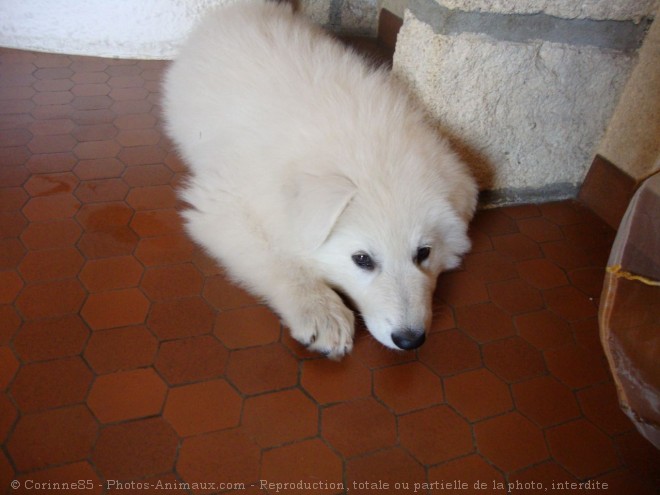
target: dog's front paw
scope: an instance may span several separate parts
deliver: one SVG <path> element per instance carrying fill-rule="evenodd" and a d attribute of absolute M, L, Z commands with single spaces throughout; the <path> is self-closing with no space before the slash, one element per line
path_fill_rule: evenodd
<path fill-rule="evenodd" d="M 352 350 L 354 330 L 354 313 L 346 307 L 334 292 L 330 292 L 329 297 L 301 309 L 294 321 L 290 322 L 291 335 L 310 350 L 321 353 L 334 360 L 338 360 Z"/>

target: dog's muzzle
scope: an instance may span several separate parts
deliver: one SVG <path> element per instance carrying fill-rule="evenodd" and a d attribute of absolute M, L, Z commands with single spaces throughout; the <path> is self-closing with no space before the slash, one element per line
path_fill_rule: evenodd
<path fill-rule="evenodd" d="M 425 342 L 426 336 L 424 330 L 405 329 L 405 330 L 398 331 L 392 334 L 392 339 L 395 345 L 401 349 L 406 350 L 412 350 L 418 348 Z"/>

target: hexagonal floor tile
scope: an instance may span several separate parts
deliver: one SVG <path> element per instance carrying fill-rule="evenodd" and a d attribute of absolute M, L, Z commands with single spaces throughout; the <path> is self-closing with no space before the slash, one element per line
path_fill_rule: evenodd
<path fill-rule="evenodd" d="M 540 292 L 534 287 L 523 280 L 519 279 L 512 279 L 500 282 L 493 282 L 488 285 L 489 293 L 492 301 L 509 313 L 514 315 L 543 309 L 544 302 Z"/>
<path fill-rule="evenodd" d="M 572 286 L 563 286 L 544 291 L 544 297 L 548 308 L 567 320 L 576 320 L 591 317 L 597 315 L 597 307 L 592 298 L 591 298 Z"/>
<path fill-rule="evenodd" d="M 318 432 L 319 426 L 319 418 L 318 406 L 299 390 L 294 389 L 260 395 L 246 399 L 243 408 L 242 423 L 245 428 L 261 447 L 271 447 L 315 436 Z"/>
<path fill-rule="evenodd" d="M 428 365 L 430 369 L 443 376 L 478 368 L 482 366 L 481 354 L 477 343 L 460 330 L 449 330 L 430 334 L 427 338 L 426 342 L 418 351 L 420 361 Z"/>
<path fill-rule="evenodd" d="M 467 422 L 445 405 L 441 405 L 404 415 L 399 417 L 399 435 L 401 444 L 424 465 L 435 464 L 454 458 L 459 457 L 474 451 L 471 428 Z"/>
<path fill-rule="evenodd" d="M 505 495 L 507 491 L 504 476 L 476 453 L 468 456 L 446 462 L 438 466 L 429 469 L 429 481 L 433 484 L 433 488 L 441 493 L 461 493 L 462 489 L 466 493 L 492 494 Z"/>
<path fill-rule="evenodd" d="M 201 295 L 203 280 L 201 275 L 197 269 L 191 264 L 184 264 L 151 268 L 146 271 L 142 279 L 141 287 L 151 300 L 160 302 Z"/>
<path fill-rule="evenodd" d="M 546 370 L 542 354 L 523 339 L 517 336 L 489 343 L 483 346 L 483 356 L 485 365 L 503 379 L 509 382 L 514 382 L 543 374 Z"/>
<path fill-rule="evenodd" d="M 0 273 L 0 304 L 7 304 L 13 302 L 16 297 L 23 287 L 23 282 L 14 269 Z"/>
<path fill-rule="evenodd" d="M 18 411 L 6 393 L 2 393 L 0 396 L 0 438 L 6 439 L 14 423 L 18 417 Z"/>
<path fill-rule="evenodd" d="M 506 472 L 515 471 L 547 459 L 549 456 L 541 430 L 517 412 L 513 412 L 475 424 L 475 436 L 479 451 L 495 465 Z"/>
<path fill-rule="evenodd" d="M 22 360 L 26 362 L 40 361 L 77 355 L 81 353 L 90 334 L 90 330 L 79 316 L 71 314 L 47 320 L 28 321 L 24 323 L 13 339 L 14 348 Z"/>
<path fill-rule="evenodd" d="M 545 357 L 549 371 L 569 387 L 577 389 L 601 382 L 609 378 L 609 372 L 605 363 L 601 355 L 577 345 L 573 344 L 569 344 L 558 348 L 545 351 Z"/>
<path fill-rule="evenodd" d="M 297 384 L 298 380 L 298 362 L 278 343 L 265 346 L 237 350 L 231 353 L 227 367 L 227 378 L 243 393 L 249 395 L 264 392 L 288 388 Z"/>
<path fill-rule="evenodd" d="M 174 467 L 179 439 L 172 427 L 160 417 L 155 417 L 129 422 L 109 425 L 101 430 L 91 457 L 99 473 L 104 479 L 117 480 L 127 480 L 141 478 L 171 471 Z"/>
<path fill-rule="evenodd" d="M 549 447 L 555 459 L 572 474 L 580 479 L 587 479 L 615 468 L 620 464 L 612 441 L 588 421 L 580 419 L 550 429 L 546 432 Z"/>
<path fill-rule="evenodd" d="M 612 382 L 604 382 L 576 392 L 581 408 L 585 416 L 597 426 L 610 435 L 614 435 L 623 433 L 632 429 L 634 425 L 622 410 L 620 405 L 615 386 Z"/>
<path fill-rule="evenodd" d="M 158 340 L 142 325 L 137 325 L 94 332 L 86 346 L 84 353 L 84 358 L 96 373 L 103 374 L 124 370 L 135 369 L 153 364 L 158 346 Z"/>
<path fill-rule="evenodd" d="M 242 483 L 249 484 L 259 479 L 260 449 L 241 427 L 198 435 L 187 438 L 182 443 L 176 465 L 176 470 L 181 479 L 189 483 Z"/>
<path fill-rule="evenodd" d="M 513 402 L 507 385 L 488 370 L 480 369 L 459 374 L 445 379 L 445 389 L 447 402 L 470 421 L 476 421 L 508 411 L 513 408 Z"/>
<path fill-rule="evenodd" d="M 30 223 L 21 234 L 21 240 L 26 247 L 31 250 L 47 249 L 73 246 L 81 235 L 82 229 L 74 219 L 57 219 L 44 222 Z"/>
<path fill-rule="evenodd" d="M 443 402 L 443 391 L 441 379 L 420 362 L 412 362 L 377 370 L 373 374 L 375 395 L 397 414 L 413 411 Z"/>
<path fill-rule="evenodd" d="M 69 314 L 77 313 L 83 303 L 85 296 L 85 292 L 80 283 L 75 279 L 65 279 L 52 281 L 35 283 L 25 287 L 16 300 L 16 306 L 27 319 L 44 319 L 57 317 Z"/>
<path fill-rule="evenodd" d="M 195 296 L 181 299 L 154 303 L 148 315 L 147 323 L 150 329 L 160 338 L 164 340 L 202 335 L 212 332 L 215 316 L 214 312 L 204 299 Z"/>
<path fill-rule="evenodd" d="M 394 446 L 397 440 L 395 417 L 384 407 L 373 399 L 369 398 L 355 401 L 336 404 L 323 409 L 322 416 L 322 435 L 345 459 L 358 455 L 388 447 Z"/>
<path fill-rule="evenodd" d="M 280 322 L 277 316 L 265 306 L 256 306 L 221 312 L 215 319 L 214 334 L 230 349 L 235 349 L 269 344 L 278 341 L 280 336 Z"/>
<path fill-rule="evenodd" d="M 549 260 L 545 259 L 534 259 L 532 260 L 524 261 L 517 263 L 516 267 L 521 278 L 529 283 L 533 286 L 539 289 L 547 289 L 562 286 L 567 284 L 568 280 L 563 270 Z"/>
<path fill-rule="evenodd" d="M 195 247 L 191 240 L 186 236 L 179 233 L 172 233 L 170 234 L 160 235 L 156 237 L 142 238 L 139 243 L 135 252 L 135 256 L 147 267 L 165 265 L 184 263 L 192 258 L 195 251 Z M 131 227 L 135 230 L 135 224 Z"/>
<path fill-rule="evenodd" d="M 26 413 L 49 409 L 82 402 L 86 395 L 92 380 L 92 374 L 80 357 L 65 358 L 28 364 L 21 367 L 12 384 L 10 391 L 19 408 Z"/>
<path fill-rule="evenodd" d="M 101 423 L 111 423 L 154 415 L 160 413 L 167 392 L 167 388 L 159 376 L 150 367 L 136 370 L 115 372 L 97 377 L 88 396 L 87 404 Z"/>
<path fill-rule="evenodd" d="M 516 405 L 519 411 L 541 427 L 546 427 L 557 424 L 579 417 L 580 411 L 574 396 L 571 390 L 551 376 L 540 376 L 529 380 L 511 385 Z"/>
<path fill-rule="evenodd" d="M 19 368 L 19 363 L 14 354 L 9 346 L 2 346 L 0 349 L 0 389 L 3 390 L 7 387 L 14 377 Z"/>
<path fill-rule="evenodd" d="M 512 261 L 523 261 L 542 257 L 542 253 L 539 245 L 523 234 L 514 233 L 495 237 L 492 238 L 494 249 Z"/>
<path fill-rule="evenodd" d="M 60 484 L 60 486 L 66 486 L 71 484 L 74 479 L 76 483 L 81 482 L 78 486 L 82 486 L 86 493 L 96 495 L 102 495 L 104 485 L 89 462 L 85 461 L 81 461 L 59 466 L 45 469 L 37 472 L 33 472 L 21 476 L 17 478 L 23 487 L 30 486 L 58 486 L 55 484 Z"/>
<path fill-rule="evenodd" d="M 343 493 L 342 463 L 338 456 L 329 449 L 324 443 L 317 439 L 312 439 L 268 450 L 263 453 L 261 473 L 261 478 L 273 483 L 289 483 L 293 482 L 312 483 L 326 482 L 328 489 L 323 489 L 324 493 L 331 494 Z M 304 488 L 300 490 L 288 490 L 292 493 L 309 493 L 309 489 Z"/>
<path fill-rule="evenodd" d="M 120 257 L 107 258 L 96 260 L 91 260 L 86 263 L 79 276 L 80 279 L 90 292 L 98 292 L 116 289 L 122 289 L 134 287 L 138 285 L 144 270 L 142 266 L 131 256 L 118 256 Z"/>
<path fill-rule="evenodd" d="M 464 271 L 457 271 L 455 272 L 448 272 L 441 275 L 438 280 L 438 287 L 434 297 L 447 303 L 455 307 L 470 305 L 488 301 L 489 297 L 485 286 L 483 282 L 468 272 Z"/>
<path fill-rule="evenodd" d="M 108 291 L 90 294 L 81 311 L 81 315 L 90 326 L 95 330 L 107 329 L 143 323 L 147 315 L 149 307 L 149 301 L 138 288 L 131 288 L 112 291 Z"/>
<path fill-rule="evenodd" d="M 320 404 L 344 401 L 371 396 L 371 372 L 360 362 L 349 356 L 338 362 L 325 359 L 316 359 L 302 362 L 301 386 Z"/>
<path fill-rule="evenodd" d="M 242 400 L 236 391 L 223 379 L 209 381 L 187 385 L 170 389 L 162 416 L 170 423 L 181 437 L 195 435 L 237 426 L 241 417 Z"/>
<path fill-rule="evenodd" d="M 21 324 L 22 320 L 16 311 L 13 306 L 3 305 L 0 308 L 0 345 L 6 345 L 15 334 Z"/>
<path fill-rule="evenodd" d="M 415 483 L 424 484 L 427 480 L 424 468 L 409 454 L 399 447 L 389 448 L 372 454 L 355 458 L 346 462 L 346 481 L 351 493 L 356 493 L 361 495 L 377 493 L 386 494 L 394 494 L 414 490 Z"/>
<path fill-rule="evenodd" d="M 81 404 L 68 407 L 55 409 L 22 416 L 16 425 L 7 443 L 7 450 L 19 471 L 29 471 L 66 463 L 87 458 L 92 450 L 98 434 L 98 425 L 87 408 Z"/>
<path fill-rule="evenodd" d="M 553 488 L 565 483 L 573 483 L 578 481 L 555 461 L 547 461 L 521 470 L 511 475 L 510 480 L 514 487 L 522 486 L 523 491 L 527 487 L 535 487 L 543 486 L 539 490 L 543 489 L 548 491 Z"/>
<path fill-rule="evenodd" d="M 483 343 L 515 335 L 515 329 L 508 314 L 495 304 L 489 302 L 476 305 L 459 307 L 456 311 L 457 325 L 469 335 L 478 342 Z"/>
<path fill-rule="evenodd" d="M 539 349 L 549 349 L 563 346 L 572 342 L 572 334 L 570 326 L 566 321 L 547 309 L 535 312 L 522 314 L 515 317 L 514 320 L 515 324 L 518 329 L 520 336 Z"/>
<path fill-rule="evenodd" d="M 76 276 L 80 270 L 84 261 L 78 250 L 72 247 L 67 247 L 63 248 L 56 248 L 43 251 L 31 251 L 27 253 L 19 266 L 19 270 L 24 280 L 28 282 L 43 281 L 62 279 Z"/>

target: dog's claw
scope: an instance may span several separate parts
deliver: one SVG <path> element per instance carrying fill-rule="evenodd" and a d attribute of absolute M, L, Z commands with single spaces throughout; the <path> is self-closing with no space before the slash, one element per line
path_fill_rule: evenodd
<path fill-rule="evenodd" d="M 354 328 L 354 314 L 342 302 L 338 295 L 328 288 L 324 289 L 319 296 L 313 298 L 313 304 L 299 309 L 294 318 L 288 318 L 288 325 L 291 330 L 291 335 L 309 350 L 320 353 L 331 359 L 340 359 L 352 349 L 352 344 Z M 318 304 L 319 299 L 323 304 Z"/>

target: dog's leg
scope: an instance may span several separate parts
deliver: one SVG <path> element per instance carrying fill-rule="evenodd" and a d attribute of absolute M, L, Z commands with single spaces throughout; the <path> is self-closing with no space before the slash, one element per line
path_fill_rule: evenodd
<path fill-rule="evenodd" d="M 354 327 L 354 315 L 343 303 L 338 295 L 316 273 L 312 268 L 306 267 L 303 261 L 287 256 L 273 248 L 260 230 L 257 223 L 234 205 L 225 205 L 225 215 L 208 215 L 192 209 L 182 213 L 187 220 L 187 229 L 191 235 L 195 239 L 228 270 L 230 275 L 247 289 L 264 300 L 281 318 L 295 339 L 314 351 L 322 353 L 333 359 L 338 359 L 352 350 Z"/>
<path fill-rule="evenodd" d="M 352 350 L 354 330 L 354 316 L 352 311 L 346 307 L 337 293 L 310 271 L 289 260 L 284 260 L 276 256 L 262 254 L 259 262 L 246 266 L 239 265 L 235 262 L 228 264 L 234 277 L 244 283 L 247 289 L 262 297 L 267 303 L 281 318 L 293 337 L 311 350 L 327 355 L 330 359 L 338 359 Z"/>
<path fill-rule="evenodd" d="M 337 293 L 321 280 L 315 279 L 313 275 L 298 267 L 288 272 L 277 289 L 267 296 L 272 306 L 280 315 L 294 338 L 310 349 L 324 354 L 333 359 L 338 359 L 352 350 L 354 330 L 354 316 L 352 311 L 346 307 Z"/>

